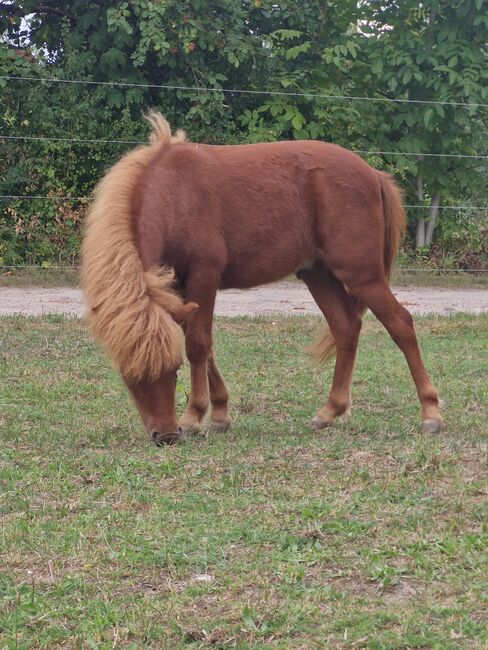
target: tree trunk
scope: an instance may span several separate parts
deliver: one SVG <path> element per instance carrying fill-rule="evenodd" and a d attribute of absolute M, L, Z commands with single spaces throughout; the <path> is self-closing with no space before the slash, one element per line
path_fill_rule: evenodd
<path fill-rule="evenodd" d="M 422 248 L 425 244 L 425 219 L 422 218 L 418 220 L 416 230 L 416 249 Z M 417 175 L 416 180 L 417 198 L 418 196 L 419 205 L 423 203 L 423 199 L 424 195 L 423 190 L 423 177 Z"/>
<path fill-rule="evenodd" d="M 417 223 L 416 234 L 416 248 L 419 249 L 424 247 L 425 245 L 425 219 L 419 219 Z"/>
<path fill-rule="evenodd" d="M 432 243 L 433 235 L 437 221 L 438 214 L 440 203 L 440 195 L 437 193 L 432 196 L 431 204 L 429 210 L 429 216 L 426 224 L 425 245 L 430 247 Z"/>
<path fill-rule="evenodd" d="M 437 193 L 432 196 L 427 218 L 420 218 L 417 223 L 416 232 L 416 248 L 430 247 L 432 243 L 433 234 L 436 226 L 440 201 L 440 195 Z M 415 180 L 416 184 L 417 196 L 419 204 L 420 205 L 424 202 L 424 180 L 422 176 L 417 176 Z"/>

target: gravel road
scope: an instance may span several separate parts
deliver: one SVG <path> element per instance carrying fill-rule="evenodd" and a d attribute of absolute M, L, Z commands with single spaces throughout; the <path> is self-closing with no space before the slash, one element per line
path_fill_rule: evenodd
<path fill-rule="evenodd" d="M 219 292 L 216 307 L 216 314 L 226 316 L 280 314 L 292 315 L 301 314 L 316 314 L 320 312 L 305 286 L 298 282 L 285 281 L 248 290 L 228 290 Z M 37 315 L 54 313 L 75 316 L 83 316 L 84 308 L 81 290 L 74 288 L 0 288 L 0 315 L 22 314 L 27 315 Z M 393 289 L 396 296 L 412 313 L 421 314 L 433 313 L 447 315 L 459 312 L 481 313 L 488 312 L 488 289 L 452 289 L 429 287 L 404 287 Z"/>

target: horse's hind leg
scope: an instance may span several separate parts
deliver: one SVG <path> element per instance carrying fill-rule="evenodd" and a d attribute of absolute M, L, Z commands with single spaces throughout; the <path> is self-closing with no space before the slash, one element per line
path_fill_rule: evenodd
<path fill-rule="evenodd" d="M 351 401 L 351 387 L 352 375 L 362 321 L 361 315 L 342 284 L 335 277 L 321 262 L 317 262 L 311 269 L 300 270 L 296 275 L 305 282 L 315 301 L 327 320 L 336 346 L 336 360 L 331 390 L 327 401 L 312 420 L 312 427 L 318 429 L 332 425 L 337 417 L 349 412 Z"/>
<path fill-rule="evenodd" d="M 385 278 L 377 277 L 366 282 L 356 283 L 352 281 L 348 285 L 354 294 L 358 296 L 366 304 L 385 327 L 394 341 L 404 354 L 410 369 L 412 377 L 415 383 L 422 411 L 422 431 L 427 432 L 435 432 L 440 430 L 442 426 L 442 419 L 439 409 L 438 394 L 431 382 L 423 364 L 419 349 L 411 315 L 396 299 L 392 293 Z"/>
<path fill-rule="evenodd" d="M 229 395 L 224 381 L 217 366 L 213 352 L 211 349 L 207 362 L 207 371 L 210 393 L 211 408 L 210 423 L 209 428 L 210 432 L 218 433 L 226 431 L 231 426 L 231 419 L 228 412 L 228 403 Z"/>

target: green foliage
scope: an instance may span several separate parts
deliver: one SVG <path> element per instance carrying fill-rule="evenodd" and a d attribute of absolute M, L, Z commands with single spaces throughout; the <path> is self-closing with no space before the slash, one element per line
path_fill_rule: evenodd
<path fill-rule="evenodd" d="M 444 216 L 437 228 L 432 253 L 446 258 L 450 257 L 453 264 L 461 268 L 472 269 L 483 268 L 488 270 L 488 229 L 486 213 L 473 211 L 468 214 L 460 212 Z"/>
<path fill-rule="evenodd" d="M 449 1 L 429 0 L 421 4 L 412 0 L 401 2 L 368 3 L 365 7 L 365 17 L 372 33 L 365 45 L 364 54 L 371 70 L 364 81 L 385 97 L 438 102 L 463 102 L 473 104 L 488 103 L 488 69 L 485 45 L 488 37 L 488 14 L 478 12 L 474 2 L 463 0 Z M 408 104 L 397 105 L 371 105 L 367 106 L 371 127 L 367 131 L 377 144 L 394 151 L 428 153 L 452 153 L 470 155 L 486 150 L 488 142 L 483 124 L 487 117 L 486 109 L 456 105 Z M 404 177 L 411 196 L 415 196 L 415 177 L 424 178 L 424 189 L 429 196 L 439 192 L 444 198 L 463 195 L 480 177 L 473 169 L 473 161 L 468 159 L 399 156 L 386 158 Z"/>
<path fill-rule="evenodd" d="M 93 3 L 71 0 L 39 5 L 35 0 L 16 0 L 2 7 L 0 22 L 0 74 L 35 78 L 89 79 L 103 84 L 92 85 L 0 80 L 0 133 L 12 136 L 37 136 L 61 138 L 145 141 L 147 129 L 140 115 L 153 105 L 163 112 L 175 128 L 185 128 L 191 140 L 232 143 L 275 140 L 279 138 L 324 139 L 356 150 L 472 153 L 487 151 L 486 109 L 434 104 L 405 104 L 338 99 L 342 95 L 480 103 L 488 101 L 486 51 L 488 17 L 479 0 L 440 0 L 370 3 L 306 0 L 298 6 L 293 0 L 217 0 L 150 2 L 146 0 Z M 117 143 L 70 143 L 59 141 L 0 141 L 0 194 L 21 195 L 87 196 L 107 167 L 132 145 Z M 87 206 L 77 200 L 3 202 L 0 206 L 0 256 L 5 264 L 75 259 L 79 244 L 79 227 Z M 438 192 L 444 202 L 464 203 L 463 198 L 486 186 L 486 165 L 471 160 L 387 155 L 368 156 L 369 163 L 395 173 L 406 189 L 408 202 L 417 203 L 416 178 L 423 178 L 425 204 Z M 413 222 L 426 216 L 418 209 L 410 215 Z M 236 93 L 232 89 L 244 89 L 260 93 Z M 110 85 L 115 80 L 128 85 Z"/>

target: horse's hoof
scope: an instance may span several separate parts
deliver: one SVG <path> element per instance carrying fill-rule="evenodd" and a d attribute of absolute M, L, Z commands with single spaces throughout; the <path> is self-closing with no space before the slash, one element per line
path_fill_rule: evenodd
<path fill-rule="evenodd" d="M 190 424 L 179 424 L 179 429 L 181 430 L 182 434 L 186 436 L 189 435 L 189 436 L 198 434 L 201 430 L 201 426 L 202 425 L 189 423 Z"/>
<path fill-rule="evenodd" d="M 213 433 L 211 434 L 217 433 L 217 434 L 226 432 L 230 427 L 231 426 L 231 422 L 224 422 L 212 421 L 209 425 L 209 433 Z"/>
<path fill-rule="evenodd" d="M 318 416 L 316 416 L 311 420 L 310 425 L 313 430 L 320 430 L 326 428 L 330 426 L 330 423 L 324 420 Z"/>
<path fill-rule="evenodd" d="M 421 429 L 422 433 L 426 433 L 430 434 L 433 433 L 437 433 L 441 431 L 443 427 L 443 423 L 441 420 L 429 419 L 425 419 L 422 423 L 422 427 Z"/>
<path fill-rule="evenodd" d="M 177 443 L 181 438 L 181 434 L 179 431 L 167 433 L 162 433 L 156 430 L 151 432 L 151 438 L 155 445 L 159 447 L 169 445 L 173 445 Z"/>

